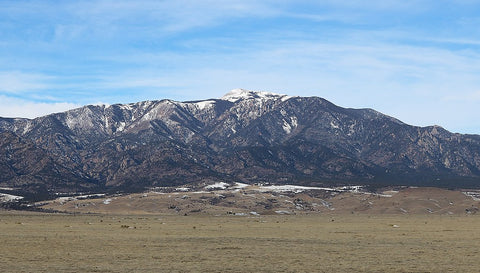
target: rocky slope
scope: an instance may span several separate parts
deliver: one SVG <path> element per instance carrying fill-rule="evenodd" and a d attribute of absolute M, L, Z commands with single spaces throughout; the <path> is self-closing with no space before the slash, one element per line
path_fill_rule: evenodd
<path fill-rule="evenodd" d="M 453 134 L 440 127 L 414 127 L 370 109 L 344 109 L 318 97 L 295 97 L 236 89 L 219 99 L 188 102 L 179 102 L 168 100 L 142 102 L 123 105 L 92 105 L 31 120 L 0 118 L 0 187 L 9 187 L 32 193 L 76 192 L 81 191 L 139 191 L 150 187 L 228 181 L 251 183 L 264 182 L 310 185 L 354 184 L 383 185 L 422 185 L 448 187 L 480 187 L 480 135 Z"/>

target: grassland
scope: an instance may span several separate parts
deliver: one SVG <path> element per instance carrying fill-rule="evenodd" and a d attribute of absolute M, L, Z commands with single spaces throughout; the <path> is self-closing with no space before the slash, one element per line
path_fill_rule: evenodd
<path fill-rule="evenodd" d="M 249 214 L 253 212 L 263 215 L 271 215 L 280 212 L 290 214 L 370 214 L 374 215 L 383 214 L 397 214 L 408 215 L 425 214 L 448 215 L 462 215 L 480 212 L 480 198 L 470 196 L 459 190 L 450 190 L 435 188 L 403 188 L 396 191 L 389 190 L 378 193 L 362 192 L 341 192 L 317 190 L 280 192 L 270 191 L 260 191 L 254 185 L 240 189 L 226 189 L 211 191 L 150 192 L 88 198 L 66 197 L 40 202 L 36 207 L 47 210 L 70 213 L 119 214 L 133 214 L 212 215 L 223 215 L 228 212 Z M 480 196 L 477 190 L 470 192 L 476 196 Z"/>
<path fill-rule="evenodd" d="M 440 215 L 328 215 L 214 216 L 186 216 L 150 215 L 146 216 L 78 215 L 46 214 L 19 212 L 0 212 L 0 272 L 479 272 L 478 259 L 480 255 L 480 217 L 473 215 L 454 216 Z"/>

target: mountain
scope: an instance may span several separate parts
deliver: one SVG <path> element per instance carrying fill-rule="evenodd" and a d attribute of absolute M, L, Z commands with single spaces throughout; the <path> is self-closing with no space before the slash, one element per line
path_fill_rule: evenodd
<path fill-rule="evenodd" d="M 438 126 L 414 127 L 370 109 L 348 109 L 337 106 L 320 97 L 297 97 L 237 89 L 218 99 L 182 102 L 166 100 L 110 105 L 91 105 L 34 119 L 0 118 L 0 187 L 11 188 L 29 195 L 74 192 L 111 191 L 139 191 L 153 187 L 226 181 L 250 183 L 267 182 L 281 184 L 314 185 L 360 184 L 376 186 L 389 185 L 403 185 L 451 187 L 480 187 L 480 135 L 453 134 Z"/>

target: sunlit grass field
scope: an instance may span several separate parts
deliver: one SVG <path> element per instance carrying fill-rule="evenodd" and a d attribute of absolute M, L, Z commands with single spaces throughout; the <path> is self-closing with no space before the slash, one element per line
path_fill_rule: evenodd
<path fill-rule="evenodd" d="M 480 217 L 474 215 L 462 216 L 416 215 L 406 216 L 368 215 L 240 216 L 137 216 L 36 214 L 23 212 L 2 212 L 0 216 L 0 272 L 479 272 L 480 242 Z"/>

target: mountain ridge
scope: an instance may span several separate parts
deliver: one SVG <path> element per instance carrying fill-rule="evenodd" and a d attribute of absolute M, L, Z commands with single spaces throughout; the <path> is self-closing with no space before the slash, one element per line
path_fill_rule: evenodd
<path fill-rule="evenodd" d="M 0 118 L 0 133 L 7 134 L 0 141 L 1 158 L 0 187 L 18 187 L 34 193 L 41 188 L 43 192 L 110 190 L 139 191 L 149 187 L 220 181 L 285 183 L 304 185 L 314 185 L 358 183 L 372 185 L 402 184 L 450 187 L 480 187 L 480 136 L 451 133 L 439 126 L 416 127 L 371 109 L 342 108 L 320 97 L 295 97 L 267 92 L 258 92 L 235 88 L 220 99 L 178 102 L 166 99 L 125 104 L 91 105 L 34 119 Z M 16 162 L 25 161 L 29 157 L 46 159 L 42 173 L 25 167 L 14 167 Z"/>

